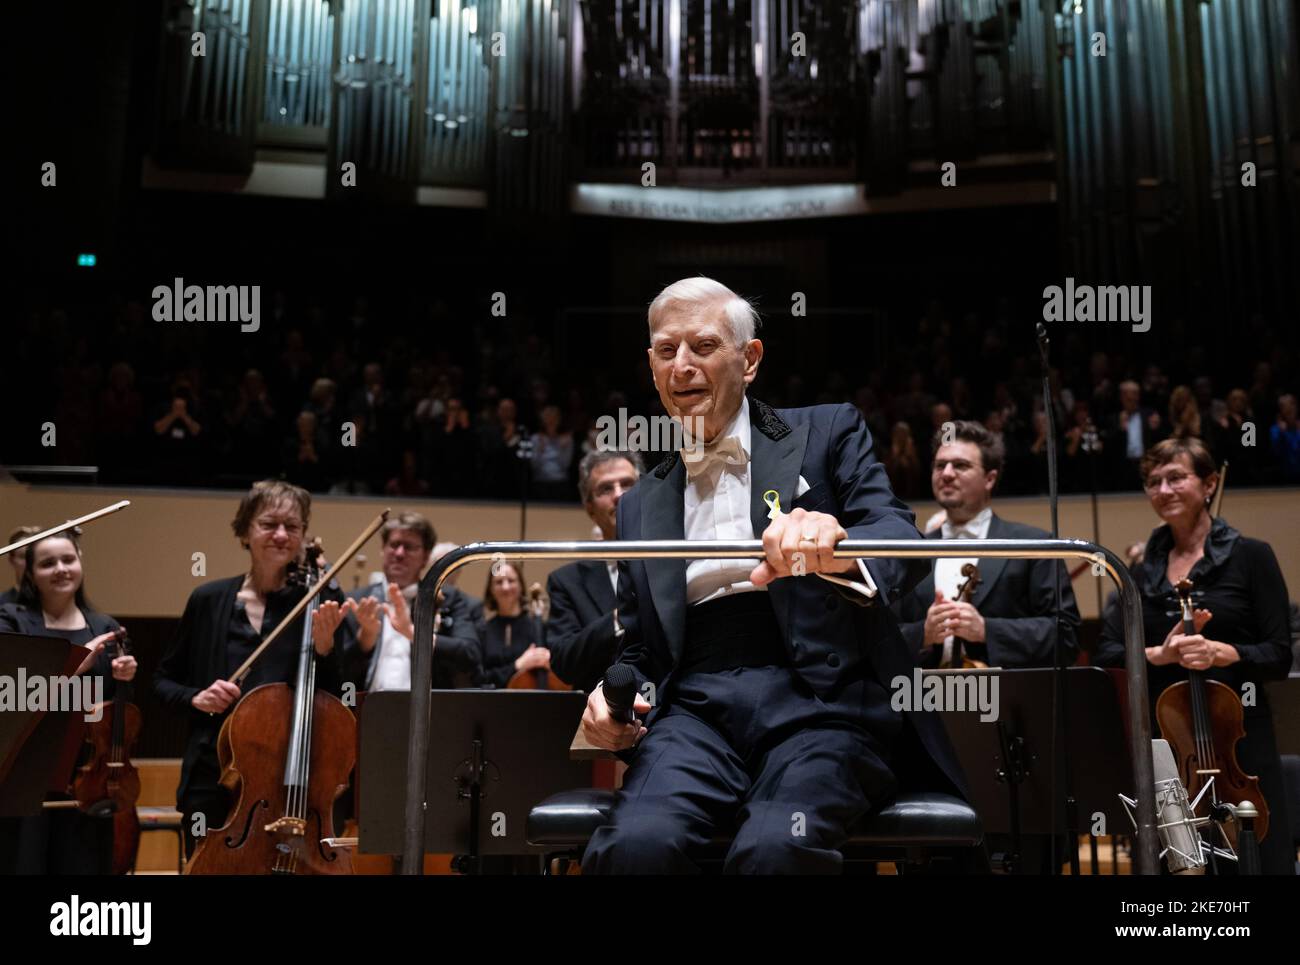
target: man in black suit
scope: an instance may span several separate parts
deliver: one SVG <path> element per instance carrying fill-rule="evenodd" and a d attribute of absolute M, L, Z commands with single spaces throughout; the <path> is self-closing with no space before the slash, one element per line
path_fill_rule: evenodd
<path fill-rule="evenodd" d="M 1072 664 L 1077 650 L 1077 632 L 1081 622 L 1067 571 L 1061 561 L 1017 559 L 936 559 L 930 565 L 930 574 L 895 606 L 904 638 L 922 666 L 938 667 L 952 651 L 954 637 L 964 641 L 969 655 L 992 666 L 1007 668 L 1052 666 L 1056 623 L 1055 573 L 1060 572 L 1062 608 L 1062 644 L 1067 662 Z M 926 534 L 927 538 L 1006 539 L 1044 539 L 1050 534 L 1031 526 L 1003 520 L 991 511 L 992 495 L 1002 473 L 1004 454 L 1000 441 L 977 422 L 955 421 L 937 431 L 931 478 L 933 493 L 946 517 L 941 526 Z M 977 564 L 980 580 L 970 603 L 956 601 L 962 566 L 969 561 Z"/>
<path fill-rule="evenodd" d="M 1137 382 L 1129 380 L 1121 383 L 1119 387 L 1120 410 L 1107 416 L 1103 438 L 1103 452 L 1106 456 L 1113 486 L 1126 489 L 1140 489 L 1142 482 L 1138 464 L 1148 449 L 1167 434 L 1163 426 L 1160 414 L 1155 410 L 1141 405 L 1141 388 Z"/>
<path fill-rule="evenodd" d="M 387 520 L 381 530 L 383 580 L 347 594 L 357 607 L 349 619 L 351 633 L 346 643 L 344 660 L 346 676 L 359 690 L 410 690 L 410 646 L 414 634 L 410 603 L 418 589 L 420 577 L 429 564 L 436 541 L 435 529 L 427 519 L 416 512 L 402 512 Z M 470 599 L 455 586 L 443 584 L 435 648 L 433 687 L 442 689 L 468 685 L 480 658 Z"/>
<path fill-rule="evenodd" d="M 632 753 L 609 823 L 594 832 L 582 866 L 587 873 L 689 872 L 716 830 L 737 830 L 723 869 L 732 872 L 836 872 L 842 864 L 839 848 L 860 816 L 887 803 L 908 773 L 924 769 L 948 788 L 960 789 L 964 781 L 936 714 L 893 712 L 887 687 L 914 665 L 887 606 L 923 575 L 924 566 L 896 559 L 834 559 L 833 548 L 843 538 L 918 538 L 911 512 L 893 496 L 860 413 L 849 404 L 778 410 L 746 395 L 763 355 L 752 306 L 715 280 L 695 277 L 672 284 L 655 299 L 649 310 L 651 372 L 666 411 L 686 432 L 687 446 L 642 478 L 617 506 L 619 539 L 762 539 L 765 560 L 642 560 L 619 565 L 618 613 L 627 637 L 618 662 L 629 666 L 642 695 L 634 703 L 645 724 L 613 720 L 600 687 L 591 694 L 581 725 L 593 746 Z"/>
<path fill-rule="evenodd" d="M 615 615 L 616 561 L 581 560 L 555 570 L 548 579 L 547 590 L 551 606 L 546 638 L 553 672 L 576 689 L 590 692 L 601 680 L 604 673 L 616 656 L 620 638 Z M 587 454 L 579 465 L 579 490 L 587 513 L 605 540 L 616 538 L 616 508 L 623 495 L 635 485 L 644 468 L 638 453 L 613 450 L 595 450 Z"/>

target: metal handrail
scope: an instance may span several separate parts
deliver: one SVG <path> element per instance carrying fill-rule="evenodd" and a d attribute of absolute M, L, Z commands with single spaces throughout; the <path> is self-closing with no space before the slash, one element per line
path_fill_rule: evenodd
<path fill-rule="evenodd" d="M 835 545 L 834 558 L 974 558 L 1085 559 L 1100 565 L 1116 583 L 1123 620 L 1127 672 L 1129 736 L 1133 784 L 1137 796 L 1136 867 L 1138 874 L 1156 874 L 1158 861 L 1151 734 L 1141 602 L 1135 581 L 1119 557 L 1105 548 L 1084 540 L 1060 539 L 1024 540 L 844 540 Z M 438 591 L 449 574 L 470 563 L 495 560 L 764 559 L 765 555 L 761 540 L 665 540 L 615 541 L 511 541 L 471 543 L 451 551 L 436 561 L 420 582 L 416 601 L 414 627 L 415 640 L 432 639 Z M 402 873 L 421 874 L 423 869 L 426 788 L 432 658 L 432 647 L 411 647 L 411 693 Z"/>

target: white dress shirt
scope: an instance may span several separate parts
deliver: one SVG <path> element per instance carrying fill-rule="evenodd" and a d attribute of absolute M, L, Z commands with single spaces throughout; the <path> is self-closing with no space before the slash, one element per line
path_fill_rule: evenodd
<path fill-rule="evenodd" d="M 935 560 L 934 581 L 935 588 L 942 592 L 946 600 L 951 601 L 955 600 L 960 586 L 965 580 L 961 573 L 962 566 L 968 563 L 978 564 L 978 558 L 940 558 Z M 987 539 L 992 515 L 992 507 L 986 507 L 964 524 L 956 525 L 946 519 L 942 526 L 942 539 Z M 953 636 L 949 635 L 944 638 L 944 660 L 950 660 Z"/>
<path fill-rule="evenodd" d="M 756 538 L 750 516 L 751 494 L 751 429 L 748 400 L 742 396 L 742 405 L 730 424 L 714 443 L 728 437 L 735 437 L 745 458 L 742 466 L 714 465 L 704 474 L 686 483 L 684 498 L 684 532 L 687 540 L 752 540 Z M 767 590 L 751 583 L 748 578 L 756 563 L 751 560 L 696 560 L 689 561 L 686 572 L 688 605 L 735 593 Z"/>
<path fill-rule="evenodd" d="M 742 405 L 726 430 L 715 439 L 711 449 L 723 439 L 735 438 L 744 457 L 742 465 L 715 464 L 693 480 L 688 475 L 684 496 L 684 536 L 689 540 L 752 540 L 757 538 L 750 515 L 752 496 L 752 430 L 747 397 L 742 397 Z M 727 560 L 690 560 L 686 569 L 687 603 L 692 605 L 736 593 L 768 590 L 750 582 L 749 575 L 757 564 L 754 560 L 731 559 Z M 859 560 L 858 565 L 865 584 L 848 580 L 839 575 L 817 574 L 824 578 L 852 588 L 868 597 L 875 596 L 876 587 L 863 561 Z M 801 475 L 795 498 L 810 488 Z"/>
<path fill-rule="evenodd" d="M 370 685 L 370 690 L 410 691 L 411 640 L 395 630 L 386 613 L 381 610 L 381 625 L 378 660 Z M 412 603 L 420 585 L 415 583 L 403 590 L 403 595 L 407 597 L 408 605 Z"/>
<path fill-rule="evenodd" d="M 1144 453 L 1142 416 L 1140 411 L 1135 411 L 1129 415 L 1128 423 L 1126 429 L 1126 458 L 1134 460 L 1140 459 Z"/>

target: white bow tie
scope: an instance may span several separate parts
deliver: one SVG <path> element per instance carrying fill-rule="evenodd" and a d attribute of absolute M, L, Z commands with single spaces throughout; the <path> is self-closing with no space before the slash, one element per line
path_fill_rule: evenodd
<path fill-rule="evenodd" d="M 952 529 L 948 538 L 955 539 L 973 539 L 978 538 L 977 533 L 965 527 L 958 527 Z"/>
<path fill-rule="evenodd" d="M 703 475 L 710 474 L 715 465 L 735 469 L 742 468 L 748 464 L 748 456 L 744 451 L 738 437 L 728 436 L 711 446 L 700 449 L 696 447 L 687 447 L 680 450 L 689 480 L 694 480 Z"/>

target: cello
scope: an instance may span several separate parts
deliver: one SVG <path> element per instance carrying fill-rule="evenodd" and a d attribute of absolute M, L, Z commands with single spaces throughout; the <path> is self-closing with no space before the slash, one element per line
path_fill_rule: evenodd
<path fill-rule="evenodd" d="M 1234 804 L 1250 801 L 1259 813 L 1254 825 L 1257 839 L 1262 842 L 1268 832 L 1269 808 L 1260 789 L 1258 777 L 1246 774 L 1237 760 L 1234 746 L 1245 736 L 1242 701 L 1233 688 L 1222 682 L 1206 679 L 1204 671 L 1188 669 L 1188 679 L 1168 686 L 1157 698 L 1156 715 L 1161 734 L 1170 744 L 1189 797 L 1194 800 L 1206 784 L 1213 781 L 1209 796 L 1213 805 L 1223 800 Z M 1179 597 L 1183 635 L 1195 635 L 1194 608 L 1191 596 L 1192 582 L 1184 578 L 1175 586 Z M 1235 821 L 1221 826 L 1229 842 L 1235 848 L 1238 826 Z"/>
<path fill-rule="evenodd" d="M 987 669 L 987 664 L 968 655 L 965 650 L 966 641 L 954 635 L 950 657 L 941 660 L 940 669 Z M 966 578 L 959 586 L 956 596 L 956 602 L 970 603 L 977 587 L 982 582 L 977 564 L 968 562 L 961 567 L 961 575 Z"/>
<path fill-rule="evenodd" d="M 325 842 L 334 837 L 333 805 L 348 785 L 356 753 L 356 720 L 351 711 L 336 697 L 315 688 L 316 664 L 312 639 L 312 618 L 317 608 L 317 598 L 337 572 L 382 525 L 389 513 L 383 512 L 333 566 L 318 578 L 320 544 L 309 547 L 305 564 L 297 568 L 291 579 L 309 587 L 302 599 L 231 678 L 239 681 L 255 661 L 301 613 L 304 619 L 295 684 L 272 683 L 256 687 L 241 698 L 222 725 L 217 744 L 222 784 L 237 802 L 222 828 L 210 830 L 199 842 L 183 873 L 188 874 L 352 874 L 351 852 Z"/>
<path fill-rule="evenodd" d="M 127 698 L 128 685 L 118 682 L 112 703 L 96 705 L 102 712 L 99 720 L 87 723 L 85 740 L 93 749 L 93 757 L 78 769 L 71 792 L 81 811 L 96 817 L 113 817 L 112 874 L 127 874 L 134 866 L 141 832 L 136 806 L 140 791 L 140 777 L 131 760 L 131 752 L 138 738 L 141 726 L 140 710 Z M 126 631 L 119 627 L 109 643 L 109 655 L 112 660 L 129 652 Z"/>

